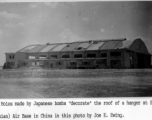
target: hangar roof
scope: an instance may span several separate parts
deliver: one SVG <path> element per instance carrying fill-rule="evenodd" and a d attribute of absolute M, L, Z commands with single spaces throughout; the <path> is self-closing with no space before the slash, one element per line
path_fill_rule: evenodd
<path fill-rule="evenodd" d="M 49 45 L 42 49 L 40 52 L 47 52 L 54 48 L 54 47 L 58 45 L 54 44 L 50 44 L 52 45 Z"/>
<path fill-rule="evenodd" d="M 74 42 L 76 43 L 71 43 L 66 46 L 66 47 L 61 50 L 63 51 L 73 51 L 77 46 L 81 44 L 80 42 Z"/>
<path fill-rule="evenodd" d="M 49 51 L 50 52 L 59 52 L 60 51 L 68 45 L 66 44 L 60 44 L 56 46 L 56 47 Z"/>
<path fill-rule="evenodd" d="M 29 51 L 39 45 L 29 45 L 31 46 L 27 46 L 19 51 L 20 52 L 29 52 Z"/>
<path fill-rule="evenodd" d="M 76 51 L 93 50 L 101 50 L 118 49 L 126 49 L 146 54 L 151 54 L 148 51 L 146 46 L 144 42 L 139 38 L 138 39 L 132 40 L 121 39 L 103 40 L 98 40 L 80 41 L 68 43 L 58 43 L 42 45 L 31 45 L 24 48 L 18 51 L 19 52 L 33 53 L 40 52 L 59 52 L 72 51 Z"/>
<path fill-rule="evenodd" d="M 114 47 L 117 48 L 129 48 L 133 42 L 135 40 L 124 40 L 126 41 L 121 41 Z"/>
<path fill-rule="evenodd" d="M 29 51 L 27 52 L 32 53 L 39 52 L 40 51 L 48 45 L 39 45 L 35 47 Z"/>
<path fill-rule="evenodd" d="M 91 44 L 91 46 L 86 50 L 97 50 L 106 42 L 93 42 L 93 44 Z"/>
<path fill-rule="evenodd" d="M 115 49 L 115 46 L 121 41 L 115 41 L 117 40 L 113 41 L 109 41 L 104 43 L 100 48 L 100 50 L 113 49 Z"/>
<path fill-rule="evenodd" d="M 92 44 L 89 42 L 84 42 L 86 43 L 82 43 L 79 45 L 74 49 L 72 50 L 76 51 L 80 51 L 85 50 Z"/>

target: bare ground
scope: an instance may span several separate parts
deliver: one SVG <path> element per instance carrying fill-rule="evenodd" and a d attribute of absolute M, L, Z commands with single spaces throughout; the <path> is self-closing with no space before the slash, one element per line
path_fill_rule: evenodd
<path fill-rule="evenodd" d="M 27 69 L 18 69 L 16 70 L 3 70 L 1 71 L 0 80 L 0 98 L 79 98 L 102 97 L 145 97 L 152 96 L 152 69 L 143 69 L 137 70 L 133 69 L 121 70 L 113 70 L 115 69 L 110 70 L 106 69 L 107 70 L 61 70 Z"/>

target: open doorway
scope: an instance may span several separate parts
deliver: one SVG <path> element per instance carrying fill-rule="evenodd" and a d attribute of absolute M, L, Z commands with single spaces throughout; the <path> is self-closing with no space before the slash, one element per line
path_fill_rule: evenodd
<path fill-rule="evenodd" d="M 145 68 L 146 66 L 145 65 L 146 61 L 145 56 L 144 54 L 138 53 L 137 55 L 138 67 L 139 68 Z"/>

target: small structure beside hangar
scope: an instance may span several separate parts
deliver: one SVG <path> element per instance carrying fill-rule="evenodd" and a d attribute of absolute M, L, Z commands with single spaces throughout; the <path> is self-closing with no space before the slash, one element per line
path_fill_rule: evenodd
<path fill-rule="evenodd" d="M 52 44 L 48 43 L 43 45 L 35 44 L 37 45 L 30 45 L 23 48 L 15 53 L 6 53 L 6 63 L 4 64 L 4 68 L 9 69 L 15 68 L 30 67 L 38 67 L 54 69 L 96 69 L 117 68 L 150 68 L 151 66 L 151 54 L 149 53 L 147 48 L 145 44 L 140 38 L 133 40 L 127 40 L 125 38 L 121 39 L 101 40 L 95 40 L 81 41 L 66 43 L 54 43 Z"/>

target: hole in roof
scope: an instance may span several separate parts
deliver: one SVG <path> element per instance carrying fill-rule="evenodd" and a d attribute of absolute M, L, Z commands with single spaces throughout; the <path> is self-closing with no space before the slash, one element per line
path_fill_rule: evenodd
<path fill-rule="evenodd" d="M 93 44 L 98 44 L 100 42 L 94 41 Z"/>
<path fill-rule="evenodd" d="M 78 47 L 75 49 L 79 50 L 84 49 L 82 47 Z"/>

